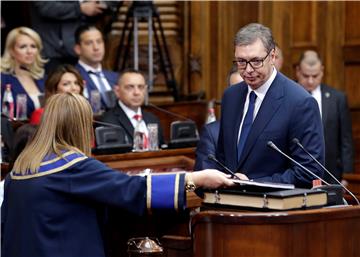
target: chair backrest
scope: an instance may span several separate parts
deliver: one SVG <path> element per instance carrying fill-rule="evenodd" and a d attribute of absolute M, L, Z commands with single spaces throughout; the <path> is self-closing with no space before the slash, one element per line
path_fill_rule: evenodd
<path fill-rule="evenodd" d="M 131 144 L 130 143 L 130 141 L 124 129 L 120 127 L 110 127 L 100 126 L 102 127 L 97 127 L 95 130 L 95 135 L 97 148 L 109 148 L 122 146 Z"/>
<path fill-rule="evenodd" d="M 170 128 L 170 142 L 169 144 L 170 148 L 185 147 L 195 146 L 199 139 L 199 136 L 197 128 L 195 122 L 191 121 L 175 121 L 171 123 Z"/>

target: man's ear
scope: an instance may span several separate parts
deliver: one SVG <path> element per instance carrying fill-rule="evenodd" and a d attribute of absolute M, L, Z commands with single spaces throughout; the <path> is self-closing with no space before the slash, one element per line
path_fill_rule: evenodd
<path fill-rule="evenodd" d="M 80 56 L 81 52 L 81 49 L 79 44 L 75 44 L 74 46 L 74 50 L 77 56 Z"/>
<path fill-rule="evenodd" d="M 118 100 L 120 96 L 118 95 L 120 95 L 119 90 L 120 92 L 120 88 L 118 84 L 115 84 L 113 87 L 113 91 L 116 96 L 116 97 Z"/>
<path fill-rule="evenodd" d="M 298 80 L 301 74 L 300 73 L 300 65 L 298 65 L 300 64 L 296 65 L 296 76 Z"/>

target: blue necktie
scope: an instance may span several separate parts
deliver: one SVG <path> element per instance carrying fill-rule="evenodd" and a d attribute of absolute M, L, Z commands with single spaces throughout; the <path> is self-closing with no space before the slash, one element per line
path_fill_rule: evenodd
<path fill-rule="evenodd" d="M 90 71 L 89 73 L 96 75 L 98 82 L 100 88 L 99 89 L 102 99 L 105 104 L 106 107 L 110 107 L 110 101 L 106 86 L 105 85 L 102 79 L 102 73 L 100 72 L 94 72 Z"/>
<path fill-rule="evenodd" d="M 237 149 L 238 155 L 238 160 L 239 162 L 244 146 L 246 141 L 250 130 L 252 125 L 254 112 L 255 102 L 257 96 L 256 95 L 252 90 L 251 93 L 249 95 L 249 103 L 247 112 L 244 119 L 241 131 L 240 137 L 238 143 Z"/>

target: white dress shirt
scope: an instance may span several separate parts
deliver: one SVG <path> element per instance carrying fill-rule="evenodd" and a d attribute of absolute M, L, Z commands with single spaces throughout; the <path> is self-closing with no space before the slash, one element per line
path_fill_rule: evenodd
<path fill-rule="evenodd" d="M 129 119 L 134 128 L 136 127 L 138 122 L 134 117 L 136 114 L 141 116 L 142 118 L 140 124 L 139 130 L 143 133 L 148 137 L 148 130 L 145 122 L 143 119 L 142 111 L 140 107 L 138 108 L 136 112 L 130 108 L 125 105 L 125 104 L 120 101 L 122 100 L 118 100 L 118 103 L 121 108 L 122 108 L 126 115 Z"/>
<path fill-rule="evenodd" d="M 102 67 L 101 65 L 96 69 L 86 64 L 80 60 L 79 61 L 79 65 L 81 65 L 88 73 L 90 77 L 96 86 L 99 92 L 101 87 L 99 84 L 97 75 L 93 73 L 100 73 L 100 77 L 106 88 L 106 91 L 111 91 L 112 89 L 111 85 L 110 85 L 102 71 Z"/>
<path fill-rule="evenodd" d="M 254 121 L 259 110 L 261 106 L 263 99 L 264 99 L 267 92 L 275 78 L 277 74 L 277 72 L 275 68 L 273 68 L 273 72 L 269 78 L 265 83 L 255 90 L 251 89 L 250 85 L 249 87 L 248 85 L 248 91 L 246 96 L 246 100 L 244 106 L 243 114 L 239 129 L 238 136 L 238 141 L 239 141 L 242 128 L 244 120 L 245 117 L 249 106 L 249 97 L 251 90 L 252 92 L 253 90 L 257 97 L 256 96 L 254 111 L 253 117 L 253 121 Z"/>
<path fill-rule="evenodd" d="M 311 91 L 312 96 L 315 98 L 318 104 L 320 112 L 321 118 L 322 116 L 322 107 L 321 109 L 322 103 L 321 92 L 321 88 L 319 84 L 313 91 Z"/>

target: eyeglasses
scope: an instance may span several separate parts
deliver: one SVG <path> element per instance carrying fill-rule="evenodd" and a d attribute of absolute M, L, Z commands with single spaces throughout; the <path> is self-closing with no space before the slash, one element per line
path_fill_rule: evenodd
<path fill-rule="evenodd" d="M 265 60 L 269 55 L 271 51 L 272 50 L 270 50 L 265 57 L 261 59 L 255 58 L 249 61 L 245 60 L 246 59 L 242 59 L 234 60 L 233 63 L 235 66 L 236 64 L 238 68 L 246 70 L 247 64 L 251 64 L 250 65 L 253 69 L 257 69 L 262 68 Z"/>
<path fill-rule="evenodd" d="M 136 87 L 139 91 L 144 91 L 147 87 L 147 85 L 143 84 L 133 85 L 135 84 L 126 84 L 125 86 L 124 84 L 124 89 L 127 91 L 134 91 Z"/>

